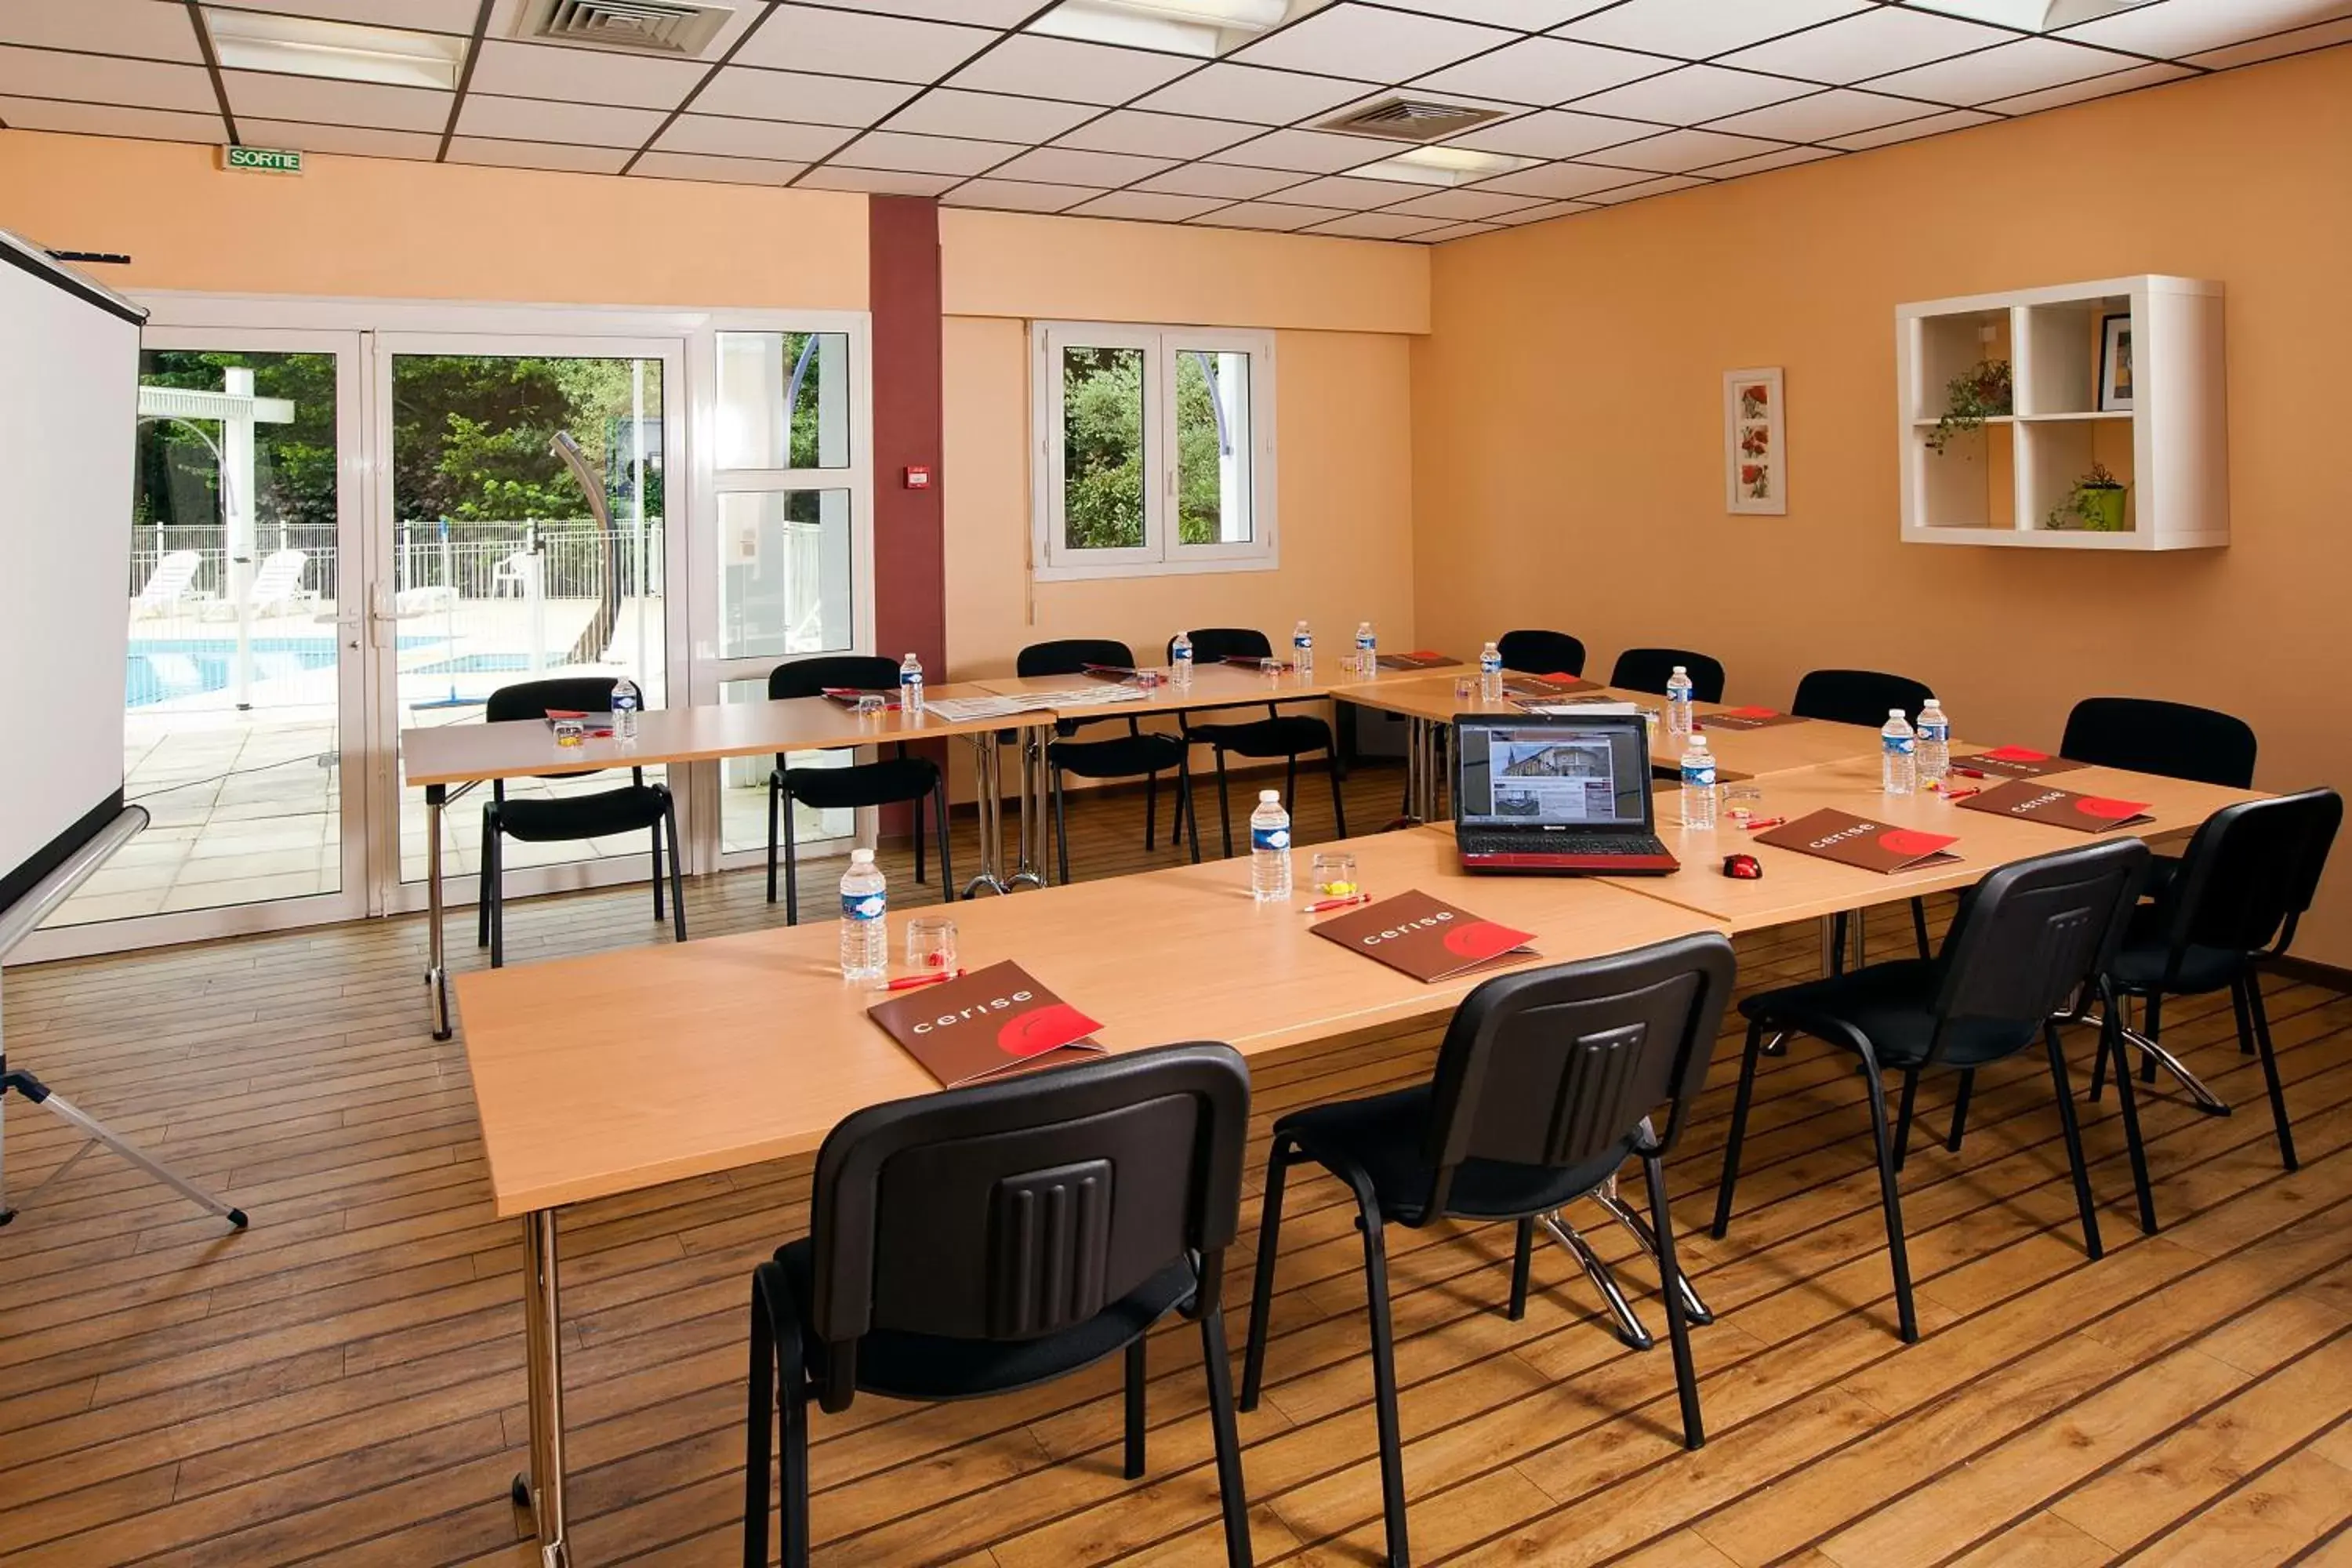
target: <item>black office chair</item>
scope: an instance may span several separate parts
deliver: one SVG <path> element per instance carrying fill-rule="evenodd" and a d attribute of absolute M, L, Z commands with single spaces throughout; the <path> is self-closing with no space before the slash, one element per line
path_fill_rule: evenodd
<path fill-rule="evenodd" d="M 1143 777 L 1146 781 L 1146 850 L 1155 847 L 1157 795 L 1160 773 L 1174 772 L 1178 796 L 1171 845 L 1190 821 L 1192 860 L 1199 862 L 1198 825 L 1192 810 L 1188 745 L 1176 735 L 1144 732 L 1132 715 L 1106 714 L 1099 718 L 1059 721 L 1045 751 L 1059 876 L 1064 884 L 1070 880 L 1064 773 L 1097 781 Z M 1109 639 L 1063 639 L 1027 646 L 1016 657 L 1016 673 L 1023 678 L 1081 675 L 1088 665 L 1133 668 L 1135 656 L 1126 643 Z M 1077 741 L 1070 738 L 1081 724 L 1110 721 L 1124 718 L 1129 734 L 1107 740 Z"/>
<path fill-rule="evenodd" d="M 1789 711 L 1797 717 L 1881 729 L 1891 710 L 1899 709 L 1913 717 L 1934 697 L 1928 687 L 1908 678 L 1878 671 L 1832 668 L 1813 670 L 1801 677 Z M 1915 896 L 1909 902 L 1918 957 L 1928 958 L 1932 950 L 1924 901 Z M 1842 968 L 1849 928 L 1848 912 L 1841 911 L 1834 916 L 1832 938 L 1833 973 Z"/>
<path fill-rule="evenodd" d="M 2163 700 L 2099 696 L 2076 702 L 2069 716 L 2059 750 L 2063 757 L 2084 763 L 2242 789 L 2252 787 L 2257 752 L 2256 734 L 2243 721 L 2217 710 Z"/>
<path fill-rule="evenodd" d="M 2105 979 L 2147 870 L 2147 848 L 2128 837 L 2001 867 L 1981 880 L 1934 959 L 1895 961 L 1750 996 L 1740 1005 L 1748 1026 L 1712 1232 L 1718 1240 L 1727 1232 L 1759 1057 L 1767 1030 L 1803 1033 L 1856 1055 L 1867 1089 L 1901 1337 L 1907 1343 L 1918 1338 L 1899 1201 L 1897 1173 L 1905 1163 L 1918 1081 L 1927 1071 L 1948 1068 L 1969 1075 L 2028 1048 L 2039 1036 L 2045 1047 L 2088 1256 L 2097 1259 L 2103 1250 L 2058 1028 L 2053 1016 L 2087 984 L 2097 985 L 2105 1005 L 2098 1051 L 2122 1051 Z M 2120 1093 L 2143 1229 L 2153 1234 L 2155 1221 L 2134 1095 L 2126 1083 Z M 1882 1075 L 1890 1069 L 1903 1075 L 1897 1123 L 1890 1142 Z"/>
<path fill-rule="evenodd" d="M 1180 714 L 1180 726 L 1187 742 L 1210 745 L 1214 758 L 1223 854 L 1230 858 L 1234 852 L 1224 759 L 1228 752 L 1255 760 L 1286 759 L 1287 766 L 1284 798 L 1296 810 L 1298 758 L 1318 750 L 1325 752 L 1339 837 L 1346 837 L 1342 768 L 1328 722 L 1317 716 L 1284 713 L 1270 700 L 1265 720 L 1226 723 L 1193 723 L 1186 714 Z M 1271 642 L 1263 633 L 1248 628 L 1206 628 L 1188 633 L 1196 663 L 1206 666 L 1232 658 L 1272 658 Z M 1173 661 L 1173 637 L 1169 657 Z"/>
<path fill-rule="evenodd" d="M 1724 667 L 1713 658 L 1691 651 L 1664 647 L 1627 648 L 1618 657 L 1608 685 L 1664 696 L 1675 666 L 1684 666 L 1693 684 L 1693 695 L 1696 701 L 1720 702 L 1725 684 Z"/>
<path fill-rule="evenodd" d="M 668 838 L 668 909 L 677 942 L 687 940 L 675 803 L 666 784 L 646 783 L 642 767 L 635 767 L 631 784 L 593 794 L 541 799 L 508 800 L 503 781 L 492 781 L 493 798 L 484 805 L 477 943 L 489 947 L 492 968 L 503 964 L 502 842 L 509 837 L 525 842 L 570 842 L 650 829 L 655 921 L 665 919 L 664 835 Z M 488 721 L 544 719 L 550 711 L 609 712 L 615 679 L 609 677 L 562 677 L 514 684 L 495 690 L 485 704 Z M 577 777 L 581 774 L 547 774 L 551 777 Z"/>
<path fill-rule="evenodd" d="M 2182 1076 L 2210 1107 L 2221 1104 L 2159 1045 L 2164 997 L 2230 992 L 2242 1053 L 2260 1056 L 2283 1164 L 2290 1172 L 2299 1168 L 2260 982 L 2260 964 L 2284 955 L 2312 900 L 2344 816 L 2343 798 L 2332 789 L 2323 788 L 2224 807 L 2201 824 L 2181 857 L 2179 871 L 2158 899 L 2136 910 L 2108 973 L 2116 994 L 2142 1000 L 2140 1028 L 2123 1027 L 2123 1037 L 2143 1051 L 2143 1079 L 2148 1079 L 2160 1059 Z M 2095 1070 L 2089 1097 L 2095 1100 L 2103 1090 L 2105 1058 Z"/>
<path fill-rule="evenodd" d="M 1517 629 L 1506 632 L 1496 644 L 1506 669 L 1538 676 L 1559 674 L 1581 678 L 1587 657 L 1585 646 L 1577 637 L 1561 632 L 1538 629 Z"/>
<path fill-rule="evenodd" d="M 1509 1316 L 1523 1312 L 1535 1224 L 1609 1183 L 1629 1158 L 1643 1164 L 1686 1447 L 1705 1441 L 1663 1165 L 1700 1089 L 1734 980 L 1734 952 L 1725 937 L 1706 933 L 1624 953 L 1494 978 L 1471 992 L 1453 1016 L 1429 1085 L 1288 1113 L 1276 1121 L 1270 1152 L 1241 1405 L 1254 1410 L 1261 1389 L 1286 1170 L 1303 1160 L 1318 1163 L 1353 1189 L 1363 1241 L 1389 1563 L 1402 1568 L 1409 1556 L 1383 1232 L 1390 1222 L 1419 1228 L 1447 1216 L 1517 1222 Z M 1654 1134 L 1650 1113 L 1671 1101 L 1664 1137 Z"/>
<path fill-rule="evenodd" d="M 797 801 L 816 809 L 854 809 L 911 803 L 915 882 L 926 880 L 926 841 L 922 802 L 930 802 L 937 827 L 943 896 L 950 901 L 956 897 L 950 858 L 948 798 L 944 771 L 929 759 L 909 756 L 902 741 L 889 758 L 840 767 L 791 767 L 787 756 L 778 753 L 769 782 L 768 817 L 767 901 L 777 902 L 780 826 L 787 924 L 797 923 L 796 848 L 791 803 Z M 835 656 L 799 660 L 776 667 L 768 679 L 768 697 L 772 700 L 820 696 L 828 688 L 896 691 L 899 667 L 887 657 Z"/>
<path fill-rule="evenodd" d="M 773 1420 L 781 1415 L 782 1561 L 790 1568 L 809 1563 L 808 1407 L 840 1414 L 862 1393 L 927 1403 L 993 1394 L 1050 1382 L 1124 1352 L 1127 1478 L 1144 1474 L 1146 1335 L 1172 1309 L 1199 1321 L 1229 1565 L 1247 1568 L 1251 1547 L 1221 1299 L 1224 1249 L 1236 1235 L 1249 1100 L 1248 1069 L 1230 1046 L 1192 1043 L 878 1105 L 848 1116 L 827 1136 L 816 1159 L 807 1237 L 784 1246 L 752 1276 L 743 1561 L 766 1563 Z"/>

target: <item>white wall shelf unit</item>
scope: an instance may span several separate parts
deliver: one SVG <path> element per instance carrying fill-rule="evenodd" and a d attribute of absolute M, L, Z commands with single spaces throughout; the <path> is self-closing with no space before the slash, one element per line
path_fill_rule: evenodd
<path fill-rule="evenodd" d="M 1907 542 L 2038 548 L 2154 551 L 2221 547 L 2230 542 L 2223 289 L 2221 283 L 2157 274 L 1901 305 L 1896 310 L 1902 539 Z M 2008 360 L 2012 371 L 2013 412 L 1954 438 L 1940 456 L 1927 444 L 1944 408 L 1947 384 L 1982 360 Z M 2049 524 L 2095 461 L 2127 486 L 2121 531 Z M 2129 409 L 2100 406 L 2104 321 L 2114 315 L 2129 317 L 2132 369 Z"/>

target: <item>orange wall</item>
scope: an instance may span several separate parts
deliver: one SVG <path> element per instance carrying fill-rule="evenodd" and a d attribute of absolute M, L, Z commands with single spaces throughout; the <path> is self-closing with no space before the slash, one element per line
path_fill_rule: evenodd
<path fill-rule="evenodd" d="M 299 176 L 223 172 L 207 147 L 0 131 L 0 225 L 54 247 L 130 253 L 134 264 L 103 271 L 116 288 L 593 304 L 865 309 L 867 295 L 866 199 L 854 195 L 310 154 Z"/>
<path fill-rule="evenodd" d="M 1849 664 L 1899 670 L 1935 685 L 1964 734 L 2053 744 L 2074 699 L 2099 691 L 2156 695 L 2231 710 L 2255 725 L 2264 787 L 2352 784 L 2352 649 L 2344 629 L 2352 568 L 2352 467 L 2343 459 L 2352 324 L 2344 289 L 2352 242 L 2352 50 L 2340 49 L 1448 246 L 1434 256 L 1433 334 L 1414 345 L 1416 605 L 1423 639 L 1465 647 L 1518 624 L 1560 626 L 1585 637 L 1601 668 L 1628 644 L 1669 643 L 1712 651 L 1727 663 L 1732 696 L 1784 703 L 1804 668 Z M 1893 312 L 1897 302 L 2145 272 L 2201 276 L 2226 283 L 2233 543 L 2228 550 L 2147 555 L 1899 544 Z M 1786 368 L 1790 511 L 1782 519 L 1725 514 L 1719 377 L 1728 368 L 1778 364 Z M 2352 966 L 2352 845 L 2345 847 L 2299 952 Z"/>

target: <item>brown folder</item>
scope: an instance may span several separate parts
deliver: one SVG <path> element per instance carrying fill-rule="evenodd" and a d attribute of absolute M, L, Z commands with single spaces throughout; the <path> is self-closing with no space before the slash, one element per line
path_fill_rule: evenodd
<path fill-rule="evenodd" d="M 2030 779 L 2082 768 L 2084 763 L 2020 746 L 2000 746 L 1972 755 L 1951 758 L 1952 767 L 1996 777 Z"/>
<path fill-rule="evenodd" d="M 2143 803 L 2088 795 L 2019 780 L 1999 785 L 1958 804 L 1960 809 L 1989 812 L 2091 833 L 2153 823 Z"/>
<path fill-rule="evenodd" d="M 1397 670 L 1423 670 L 1454 666 L 1461 662 L 1453 657 L 1425 649 L 1402 653 L 1380 654 L 1375 658 L 1378 667 Z"/>
<path fill-rule="evenodd" d="M 1798 716 L 1760 707 L 1740 707 L 1699 716 L 1696 721 L 1700 731 L 1739 731 L 1758 730 L 1809 721 Z"/>
<path fill-rule="evenodd" d="M 1953 836 L 1896 826 L 1825 807 L 1772 830 L 1754 835 L 1757 842 L 1880 873 L 1886 874 L 1955 862 L 1962 858 L 1947 848 L 1958 840 Z"/>
<path fill-rule="evenodd" d="M 1379 961 L 1425 984 L 1447 980 L 1531 952 L 1531 934 L 1486 921 L 1415 889 L 1321 921 L 1311 929 L 1318 935 Z"/>
<path fill-rule="evenodd" d="M 1579 677 L 1563 674 L 1538 675 L 1506 673 L 1503 683 L 1504 691 L 1510 696 L 1542 700 L 1553 700 L 1566 694 L 1602 690 L 1599 683 Z"/>
<path fill-rule="evenodd" d="M 950 1088 L 1042 1067 L 1085 1059 L 1106 1049 L 1088 1037 L 1099 1024 L 1060 999 L 1014 963 L 1001 962 L 949 982 L 919 987 L 871 1006 L 867 1014 L 943 1085 Z"/>

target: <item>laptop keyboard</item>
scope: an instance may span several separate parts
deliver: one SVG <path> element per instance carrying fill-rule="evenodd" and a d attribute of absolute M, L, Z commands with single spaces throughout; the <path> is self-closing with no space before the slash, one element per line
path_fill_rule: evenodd
<path fill-rule="evenodd" d="M 1641 835 L 1563 834 L 1476 831 L 1464 830 L 1456 834 L 1462 852 L 1471 855 L 1549 853 L 1585 856 L 1654 856 L 1666 853 L 1663 843 L 1654 836 Z"/>

